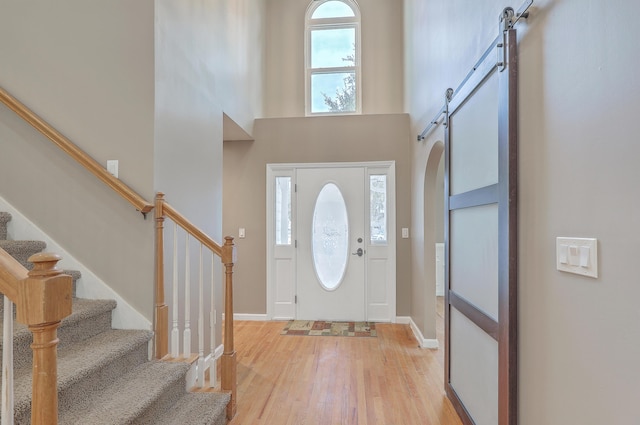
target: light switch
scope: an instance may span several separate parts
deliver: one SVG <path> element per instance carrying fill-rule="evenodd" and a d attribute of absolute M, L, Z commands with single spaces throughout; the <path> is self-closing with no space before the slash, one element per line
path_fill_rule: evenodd
<path fill-rule="evenodd" d="M 589 265 L 590 248 L 587 246 L 581 246 L 580 249 L 580 266 L 583 267 L 588 267 Z"/>
<path fill-rule="evenodd" d="M 568 245 L 564 244 L 563 244 L 559 246 L 558 255 L 558 261 L 562 264 L 568 264 Z"/>
<path fill-rule="evenodd" d="M 407 228 L 402 228 L 402 238 L 409 238 L 409 229 Z"/>
<path fill-rule="evenodd" d="M 576 266 L 579 264 L 578 259 L 579 255 L 579 251 L 578 247 L 574 245 L 570 245 L 569 248 L 569 264 L 572 266 Z"/>
<path fill-rule="evenodd" d="M 245 228 L 239 228 L 239 230 L 238 234 L 240 239 L 244 239 L 245 237 Z"/>
<path fill-rule="evenodd" d="M 596 278 L 598 277 L 597 239 L 593 238 L 580 238 L 556 237 L 556 264 L 557 270 Z"/>

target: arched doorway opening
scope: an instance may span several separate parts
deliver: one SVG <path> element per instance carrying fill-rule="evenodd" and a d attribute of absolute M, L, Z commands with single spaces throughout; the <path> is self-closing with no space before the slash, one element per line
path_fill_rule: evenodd
<path fill-rule="evenodd" d="M 436 141 L 430 151 L 426 165 L 424 187 L 424 266 L 425 286 L 424 299 L 426 312 L 425 317 L 424 329 L 433 329 L 435 325 L 434 320 L 438 315 L 443 316 L 441 297 L 439 300 L 436 295 L 444 296 L 444 263 L 443 250 L 438 253 L 441 258 L 436 259 L 437 247 L 444 243 L 444 145 L 443 141 Z M 442 326 L 435 329 L 439 337 L 443 334 Z M 427 313 L 434 310 L 436 314 Z"/>

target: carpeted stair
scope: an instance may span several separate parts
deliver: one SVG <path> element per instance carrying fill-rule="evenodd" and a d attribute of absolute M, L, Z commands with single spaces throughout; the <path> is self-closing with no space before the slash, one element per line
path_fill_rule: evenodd
<path fill-rule="evenodd" d="M 153 333 L 143 330 L 117 330 L 111 328 L 111 314 L 117 303 L 112 300 L 92 300 L 75 298 L 75 281 L 81 276 L 77 271 L 64 271 L 74 277 L 73 314 L 64 319 L 59 329 L 58 366 L 59 424 L 106 425 L 129 424 L 190 425 L 226 425 L 225 409 L 230 395 L 222 393 L 192 393 L 186 391 L 186 373 L 191 365 L 185 363 L 148 361 L 148 345 Z M 15 323 L 14 328 L 15 424 L 30 424 L 31 382 L 32 351 L 30 347 L 32 336 L 25 326 Z M 11 219 L 10 214 L 0 212 L 0 247 L 7 251 L 26 267 L 32 267 L 26 261 L 31 255 L 45 249 L 45 243 L 38 241 L 7 241 L 7 224 Z M 0 338 L 0 352 L 3 343 Z"/>

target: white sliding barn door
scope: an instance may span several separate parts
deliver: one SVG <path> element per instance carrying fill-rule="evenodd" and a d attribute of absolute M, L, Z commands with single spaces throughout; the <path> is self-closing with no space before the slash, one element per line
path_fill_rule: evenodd
<path fill-rule="evenodd" d="M 497 39 L 496 50 L 503 48 L 508 52 L 506 64 L 496 66 L 495 55 L 490 54 L 478 65 L 477 70 L 455 93 L 447 106 L 447 126 L 445 134 L 445 280 L 446 388 L 449 396 L 465 424 L 488 425 L 515 425 L 517 420 L 516 402 L 517 398 L 517 312 L 516 308 L 517 270 L 516 248 L 517 162 L 517 74 L 515 30 L 510 29 Z"/>

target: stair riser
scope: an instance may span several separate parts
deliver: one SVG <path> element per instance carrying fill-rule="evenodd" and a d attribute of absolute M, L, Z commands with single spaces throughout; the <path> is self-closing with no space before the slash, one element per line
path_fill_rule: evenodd
<path fill-rule="evenodd" d="M 138 417 L 135 422 L 136 425 L 153 425 L 159 422 L 160 418 L 166 413 L 168 409 L 176 403 L 185 393 L 186 379 L 184 378 L 173 382 L 171 386 L 165 389 L 161 396 L 156 399 L 143 414 Z"/>
<path fill-rule="evenodd" d="M 112 383 L 120 376 L 131 371 L 136 367 L 148 360 L 148 344 L 144 343 L 122 356 L 114 359 L 109 363 L 90 376 L 85 377 L 82 381 L 60 391 L 59 396 L 59 404 L 60 410 L 79 402 L 92 392 L 103 388 Z"/>
<path fill-rule="evenodd" d="M 110 310 L 99 315 L 94 316 L 68 326 L 62 326 L 58 333 L 60 342 L 59 347 L 62 348 L 92 337 L 93 336 L 111 329 L 112 312 Z"/>

